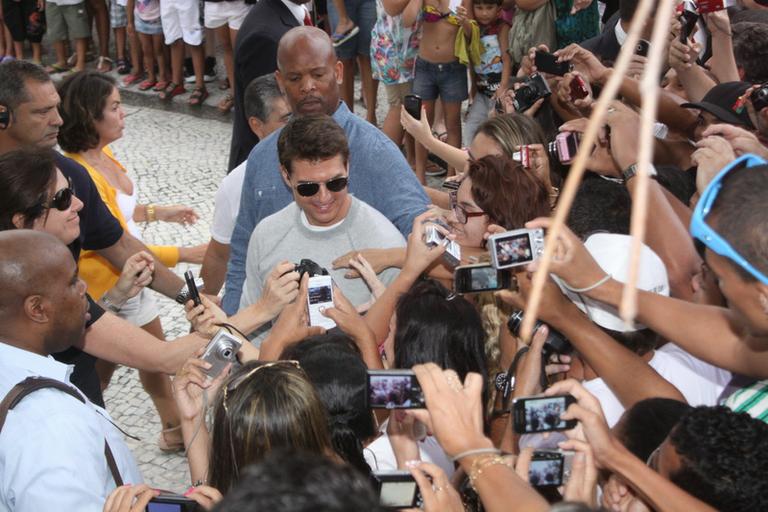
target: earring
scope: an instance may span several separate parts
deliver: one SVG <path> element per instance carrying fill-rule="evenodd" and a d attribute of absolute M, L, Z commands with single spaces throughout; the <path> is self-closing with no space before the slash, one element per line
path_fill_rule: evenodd
<path fill-rule="evenodd" d="M 759 300 L 764 313 L 768 316 L 768 295 L 761 293 L 760 296 Z"/>

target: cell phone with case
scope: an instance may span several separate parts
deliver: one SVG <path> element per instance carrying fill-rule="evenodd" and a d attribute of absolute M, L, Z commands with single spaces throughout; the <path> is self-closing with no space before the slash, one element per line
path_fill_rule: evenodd
<path fill-rule="evenodd" d="M 513 400 L 513 417 L 515 433 L 525 434 L 575 429 L 577 420 L 564 420 L 560 417 L 572 403 L 576 402 L 575 398 L 569 395 L 523 397 Z"/>
<path fill-rule="evenodd" d="M 414 478 L 409 471 L 396 470 L 394 471 L 373 471 L 372 476 L 379 493 L 379 502 L 384 508 L 395 509 L 413 508 L 418 507 L 419 497 L 419 491 L 418 486 Z"/>
<path fill-rule="evenodd" d="M 165 493 L 151 499 L 145 508 L 145 512 L 191 512 L 199 510 L 195 501 L 180 495 Z"/>
<path fill-rule="evenodd" d="M 706 14 L 723 10 L 729 7 L 737 5 L 736 1 L 728 0 L 699 0 L 697 3 L 697 7 L 699 14 Z"/>
<path fill-rule="evenodd" d="M 509 288 L 511 281 L 511 274 L 507 271 L 495 269 L 490 263 L 486 264 L 482 264 L 458 266 L 454 269 L 454 291 L 461 294 L 474 293 L 504 289 Z"/>
<path fill-rule="evenodd" d="M 418 95 L 413 94 L 409 94 L 404 97 L 403 102 L 404 107 L 407 112 L 413 117 L 418 120 L 421 120 L 422 100 Z"/>
<path fill-rule="evenodd" d="M 572 67 L 569 61 L 559 62 L 557 56 L 551 53 L 546 52 L 536 49 L 534 63 L 538 72 L 542 72 L 558 76 L 563 76 L 570 71 L 571 71 Z"/>
<path fill-rule="evenodd" d="M 412 370 L 401 370 L 367 370 L 367 407 L 374 409 L 418 409 L 425 408 L 424 396 L 418 380 Z"/>
<path fill-rule="evenodd" d="M 322 310 L 334 307 L 333 296 L 333 285 L 331 276 L 315 276 L 308 279 L 308 295 L 307 299 L 310 324 L 312 326 L 319 326 L 326 329 L 330 329 L 336 326 L 335 322 L 322 314 Z"/>
<path fill-rule="evenodd" d="M 529 483 L 534 487 L 540 488 L 549 487 L 557 487 L 564 484 L 564 475 L 565 457 L 563 453 L 555 450 L 543 450 L 534 452 L 529 466 Z"/>
<path fill-rule="evenodd" d="M 570 95 L 572 100 L 583 99 L 589 95 L 589 91 L 584 80 L 579 76 L 574 76 L 570 83 Z"/>
<path fill-rule="evenodd" d="M 197 306 L 201 305 L 201 300 L 199 292 L 195 282 L 194 276 L 191 270 L 187 270 L 184 275 L 188 290 L 189 294 L 189 298 L 193 301 L 194 305 Z"/>

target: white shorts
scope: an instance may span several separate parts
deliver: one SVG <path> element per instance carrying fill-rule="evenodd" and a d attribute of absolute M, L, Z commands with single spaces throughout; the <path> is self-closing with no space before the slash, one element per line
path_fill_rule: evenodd
<path fill-rule="evenodd" d="M 158 317 L 158 308 L 157 303 L 150 290 L 145 288 L 139 294 L 132 298 L 127 300 L 126 302 L 117 314 L 121 318 L 136 326 L 141 327 L 148 324 Z"/>
<path fill-rule="evenodd" d="M 200 23 L 200 19 L 199 4 L 197 0 L 162 0 L 160 4 L 162 28 L 165 35 L 165 44 L 170 45 L 181 38 L 186 43 L 193 46 L 197 46 L 203 43 L 203 32 Z"/>
<path fill-rule="evenodd" d="M 245 18 L 250 11 L 251 5 L 247 5 L 244 0 L 237 0 L 233 1 L 225 0 L 214 2 L 206 1 L 204 4 L 204 22 L 206 28 L 215 29 L 224 26 L 226 23 L 231 30 L 239 30 Z"/>

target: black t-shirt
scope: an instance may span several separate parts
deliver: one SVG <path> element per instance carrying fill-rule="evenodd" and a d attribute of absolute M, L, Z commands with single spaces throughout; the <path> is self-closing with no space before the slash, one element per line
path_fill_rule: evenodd
<path fill-rule="evenodd" d="M 123 229 L 104 203 L 87 171 L 78 163 L 55 152 L 56 165 L 66 177 L 72 181 L 76 196 L 85 204 L 79 213 L 81 233 L 79 237 L 68 246 L 75 260 L 79 259 L 81 249 L 96 250 L 107 248 L 115 244 L 123 234 Z M 95 368 L 96 358 L 74 347 L 52 356 L 57 360 L 75 367 L 70 381 L 77 387 L 94 403 L 103 407 L 104 403 L 99 378 Z M 93 324 L 104 314 L 104 310 L 88 295 L 90 318 L 87 327 Z"/>

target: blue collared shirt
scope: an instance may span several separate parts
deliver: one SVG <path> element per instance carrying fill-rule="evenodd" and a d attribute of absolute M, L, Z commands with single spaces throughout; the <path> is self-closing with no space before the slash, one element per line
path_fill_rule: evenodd
<path fill-rule="evenodd" d="M 350 171 L 349 192 L 380 212 L 392 222 L 405 237 L 410 233 L 414 218 L 426 210 L 429 201 L 427 196 L 401 152 L 383 132 L 363 119 L 354 115 L 342 101 L 332 117 L 346 132 L 350 151 Z M 238 218 L 232 236 L 223 307 L 227 314 L 234 314 L 238 309 L 244 281 L 247 250 L 251 234 L 261 220 L 285 207 L 293 201 L 293 195 L 281 176 L 277 148 L 279 129 L 255 146 L 248 158 Z M 304 256 L 296 254 L 293 261 L 297 262 Z"/>
<path fill-rule="evenodd" d="M 26 396 L 8 415 L 0 437 L 0 512 L 33 512 L 61 510 L 83 512 L 101 512 L 108 495 L 116 486 L 106 461 L 103 441 L 108 441 L 124 483 L 142 484 L 141 475 L 134 459 L 121 434 L 110 422 L 108 412 L 90 402 L 82 403 L 73 397 L 55 389 L 43 389 Z M 0 342 L 0 400 L 17 384 L 30 376 L 46 377 L 71 385 L 69 379 L 73 367 L 25 350 Z"/>

